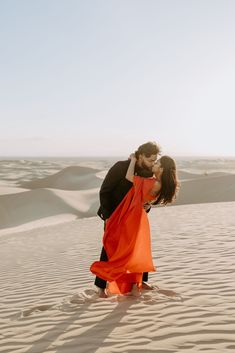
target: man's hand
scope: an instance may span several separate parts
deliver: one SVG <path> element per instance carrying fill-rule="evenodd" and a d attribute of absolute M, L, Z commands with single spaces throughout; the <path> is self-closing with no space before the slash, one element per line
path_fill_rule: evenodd
<path fill-rule="evenodd" d="M 148 203 L 145 203 L 143 207 L 144 207 L 144 209 L 146 212 L 150 210 L 151 206 L 151 204 L 147 202 Z"/>

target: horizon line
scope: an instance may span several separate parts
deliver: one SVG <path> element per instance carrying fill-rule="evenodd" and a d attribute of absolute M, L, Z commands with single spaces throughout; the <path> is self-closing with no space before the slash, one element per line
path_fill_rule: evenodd
<path fill-rule="evenodd" d="M 128 156 L 126 155 L 4 155 L 0 155 L 0 159 L 4 158 L 21 158 L 19 159 L 26 158 L 128 158 Z M 235 158 L 235 155 L 172 155 L 174 154 L 170 155 L 174 158 Z M 159 154 L 161 155 L 159 156 L 163 155 L 165 154 Z"/>

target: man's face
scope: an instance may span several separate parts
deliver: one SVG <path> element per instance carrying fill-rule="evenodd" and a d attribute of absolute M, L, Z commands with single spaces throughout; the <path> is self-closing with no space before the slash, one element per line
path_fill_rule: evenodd
<path fill-rule="evenodd" d="M 157 154 L 153 155 L 149 156 L 151 157 L 147 157 L 143 154 L 140 154 L 138 159 L 137 164 L 142 168 L 152 170 L 152 168 L 154 165 L 157 158 Z"/>

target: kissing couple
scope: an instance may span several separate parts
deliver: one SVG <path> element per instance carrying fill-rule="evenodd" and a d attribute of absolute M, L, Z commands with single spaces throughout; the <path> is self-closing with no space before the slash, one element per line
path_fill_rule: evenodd
<path fill-rule="evenodd" d="M 148 272 L 154 272 L 156 269 L 153 263 L 151 248 L 150 229 L 148 215 L 152 205 L 160 204 L 165 205 L 171 203 L 175 199 L 179 184 L 177 178 L 175 160 L 168 156 L 163 156 L 158 159 L 160 152 L 160 147 L 154 142 L 147 142 L 138 147 L 137 151 L 131 154 L 128 160 L 120 161 L 116 162 L 109 170 L 101 186 L 100 193 L 100 205 L 98 214 L 104 222 L 103 247 L 100 256 L 100 260 L 93 263 L 90 268 L 91 272 L 96 275 L 95 284 L 98 287 L 99 297 L 106 297 L 110 294 L 123 294 L 128 293 L 134 290 L 141 291 L 142 289 L 151 290 L 154 288 L 148 284 Z"/>

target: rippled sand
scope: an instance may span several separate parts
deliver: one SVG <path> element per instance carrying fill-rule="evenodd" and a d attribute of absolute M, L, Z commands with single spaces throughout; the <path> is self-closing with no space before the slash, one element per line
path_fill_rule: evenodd
<path fill-rule="evenodd" d="M 140 296 L 113 296 L 106 299 L 98 299 L 93 283 L 94 276 L 89 272 L 89 265 L 99 257 L 102 234 L 102 223 L 98 218 L 80 219 L 57 225 L 43 227 L 32 230 L 10 234 L 0 237 L 0 313 L 0 337 L 1 343 L 0 352 L 8 353 L 37 353 L 51 352 L 73 353 L 156 352 L 160 353 L 185 352 L 214 352 L 223 353 L 235 351 L 235 282 L 234 278 L 235 268 L 234 254 L 235 236 L 235 202 L 157 208 L 151 211 L 150 218 L 152 233 L 152 249 L 157 272 L 150 275 L 150 283 L 157 285 L 162 289 L 174 291 L 176 295 L 165 295 L 156 290 L 149 292 L 144 290 Z"/>

